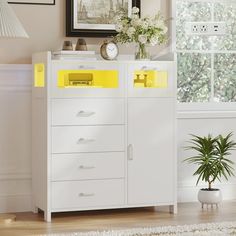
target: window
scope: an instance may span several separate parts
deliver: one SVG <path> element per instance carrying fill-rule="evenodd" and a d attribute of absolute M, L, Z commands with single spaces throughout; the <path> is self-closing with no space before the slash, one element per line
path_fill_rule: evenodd
<path fill-rule="evenodd" d="M 236 0 L 216 0 L 210 1 L 204 0 L 176 0 L 176 47 L 178 59 L 178 101 L 186 103 L 191 102 L 236 102 Z M 188 35 L 185 28 L 186 22 L 198 22 L 196 21 L 203 22 L 201 21 L 213 22 L 222 21 L 226 23 L 227 27 L 227 31 L 226 35 L 218 36 Z"/>

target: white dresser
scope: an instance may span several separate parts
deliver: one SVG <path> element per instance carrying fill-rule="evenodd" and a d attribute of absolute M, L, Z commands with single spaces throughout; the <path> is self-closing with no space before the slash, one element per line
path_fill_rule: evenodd
<path fill-rule="evenodd" d="M 33 142 L 32 149 L 33 157 L 32 161 L 33 169 L 33 201 L 35 213 L 39 209 L 43 210 L 46 221 L 51 222 L 51 213 L 58 212 L 137 207 L 169 205 L 172 212 L 177 212 L 176 199 L 176 159 L 175 136 L 175 95 L 175 61 L 153 61 L 149 62 L 133 61 L 97 61 L 53 60 L 50 52 L 33 54 L 34 80 L 32 98 L 32 118 Z"/>

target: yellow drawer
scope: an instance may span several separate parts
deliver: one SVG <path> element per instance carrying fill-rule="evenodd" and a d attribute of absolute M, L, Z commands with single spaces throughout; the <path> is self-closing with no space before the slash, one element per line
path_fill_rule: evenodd
<path fill-rule="evenodd" d="M 61 98 L 84 97 L 122 97 L 124 94 L 124 80 L 125 76 L 121 65 L 112 62 L 108 63 L 100 62 L 93 62 L 89 63 L 83 62 L 78 63 L 78 62 L 62 62 L 53 61 L 52 65 L 52 69 L 51 92 L 53 98 Z"/>

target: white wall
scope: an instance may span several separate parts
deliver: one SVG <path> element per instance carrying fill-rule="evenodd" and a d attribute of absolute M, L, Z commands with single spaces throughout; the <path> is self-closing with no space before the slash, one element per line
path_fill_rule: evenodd
<path fill-rule="evenodd" d="M 31 211 L 31 76 L 31 70 L 29 65 L 2 65 L 0 68 L 0 133 L 0 212 Z M 215 134 L 226 133 L 233 131 L 236 135 L 236 112 L 233 108 L 232 111 L 217 111 L 211 112 L 207 111 L 195 112 L 190 111 L 178 112 L 178 201 L 182 202 L 191 201 L 196 201 L 197 192 L 203 185 L 195 187 L 196 179 L 192 175 L 194 168 L 181 162 L 189 153 L 185 152 L 183 148 L 189 138 L 190 133 L 201 135 L 205 135 L 209 133 Z M 229 182 L 223 182 L 217 186 L 223 190 L 224 195 L 224 199 L 236 199 L 236 178 L 232 178 Z M 236 162 L 236 153 L 233 154 L 234 159 Z"/>
<path fill-rule="evenodd" d="M 56 50 L 61 49 L 62 44 L 65 39 L 65 0 L 56 0 L 56 5 L 37 5 L 11 4 L 14 10 L 30 37 L 29 39 L 4 39 L 0 38 L 0 64 L 4 64 L 9 63 L 13 64 L 24 63 L 31 63 L 31 56 L 34 52 Z M 167 19 L 170 15 L 169 8 L 170 10 L 170 0 L 142 0 L 142 15 L 151 15 L 156 14 L 160 9 Z M 98 52 L 101 45 L 104 39 L 102 38 L 86 38 L 86 40 L 90 50 L 95 50 Z M 134 47 L 130 45 L 120 46 L 120 53 L 134 53 Z M 157 46 L 150 51 L 155 54 L 160 50 Z M 78 38 L 73 38 L 74 44 Z"/>

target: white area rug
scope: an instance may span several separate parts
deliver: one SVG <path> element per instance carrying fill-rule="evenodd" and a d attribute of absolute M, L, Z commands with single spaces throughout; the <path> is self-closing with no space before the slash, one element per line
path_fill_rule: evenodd
<path fill-rule="evenodd" d="M 150 228 L 139 228 L 123 230 L 115 231 L 94 232 L 80 233 L 55 234 L 41 235 L 39 236 L 232 236 L 236 235 L 236 222 L 228 222 L 224 223 L 218 223 L 200 224 L 192 225 L 174 226 L 170 226 Z"/>

